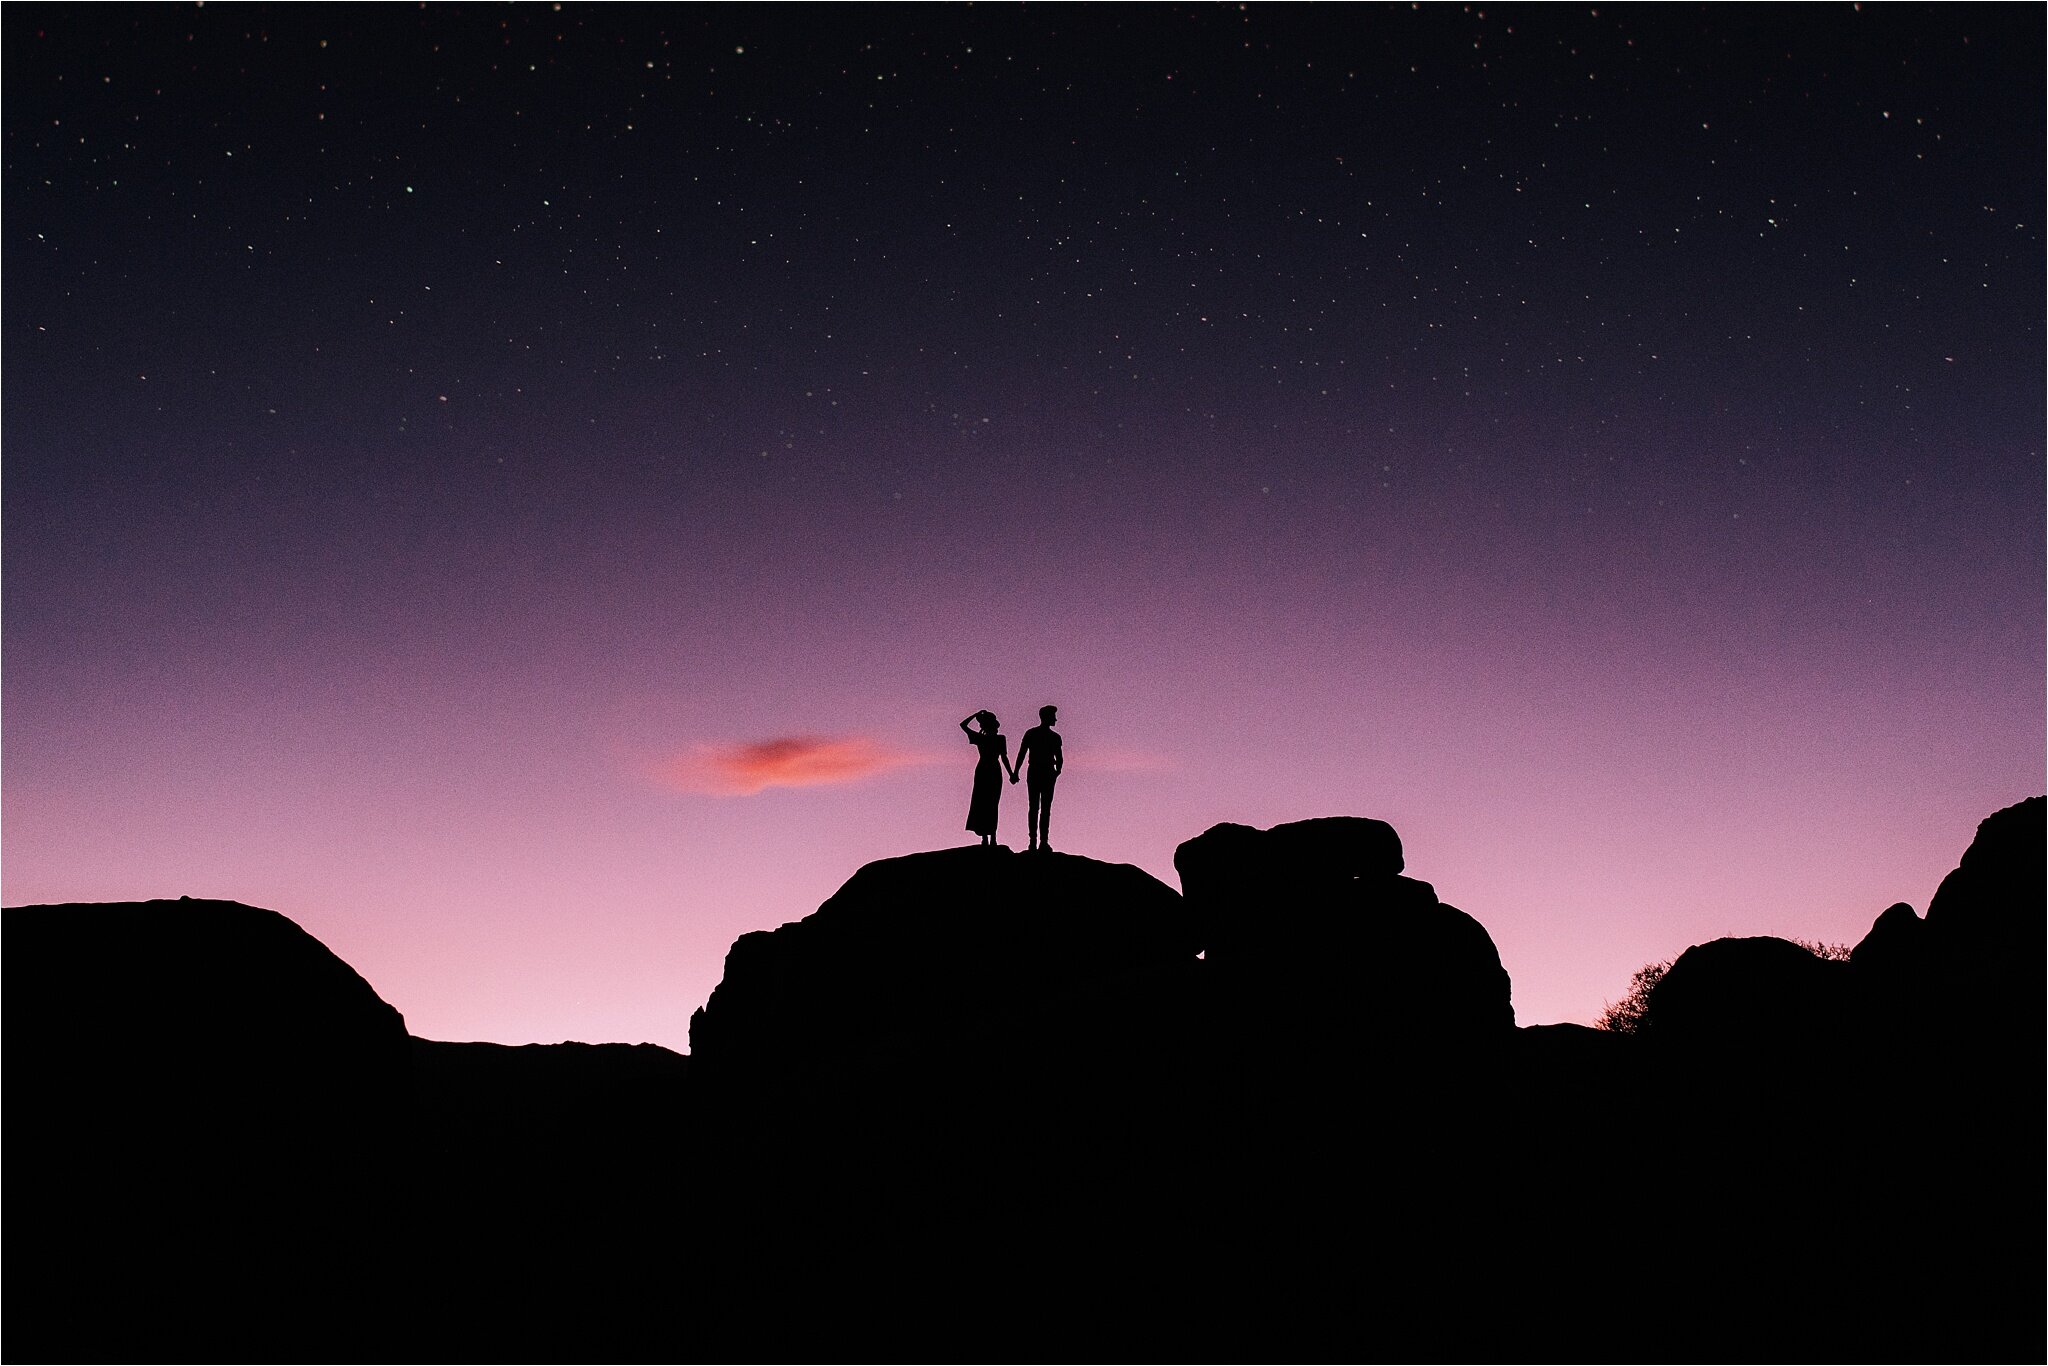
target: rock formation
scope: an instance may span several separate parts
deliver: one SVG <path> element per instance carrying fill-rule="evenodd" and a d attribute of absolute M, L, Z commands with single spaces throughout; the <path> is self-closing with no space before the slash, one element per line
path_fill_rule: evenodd
<path fill-rule="evenodd" d="M 1439 902 L 1430 884 L 1401 876 L 1404 862 L 1399 836 L 1384 822 L 1346 816 L 1282 824 L 1263 831 L 1236 824 L 1218 825 L 1179 846 L 1174 859 L 1189 906 L 1202 928 L 1207 960 L 1237 991 L 1325 1016 L 1325 1026 L 1357 1035 L 1384 1034 L 1423 1044 L 1499 1037 L 1514 1027 L 1510 980 L 1485 929 L 1464 912 Z"/>
<path fill-rule="evenodd" d="M 2048 959 L 2048 924 L 2044 924 L 2043 908 L 2048 902 L 2048 886 L 2044 886 L 2044 814 L 2048 801 L 2036 796 L 1985 818 L 1957 867 L 1944 880 L 1929 903 L 1924 933 L 1932 959 L 1936 1007 L 1954 1027 L 2032 1035 L 2038 1050 L 2045 1007 L 2042 963 Z"/>
<path fill-rule="evenodd" d="M 762 1083 L 837 1070 L 864 1071 L 952 1054 L 994 1028 L 1095 982 L 1192 962 L 1201 945 L 1176 893 L 1137 868 L 1060 854 L 1017 855 L 999 845 L 924 853 L 868 864 L 810 916 L 774 930 L 743 935 L 728 953 L 724 978 L 691 1023 L 692 1058 L 711 1078 Z"/>
<path fill-rule="evenodd" d="M 1176 851 L 1182 894 L 1124 865 L 969 847 L 869 864 L 810 917 L 736 942 L 686 1058 L 645 1046 L 451 1044 L 419 1040 L 355 973 L 282 916 L 228 903 L 19 908 L 5 913 L 9 1311 L 4 1354 L 12 1359 L 609 1359 L 1061 1356 L 2009 1360 L 2042 1358 L 2042 825 L 2038 797 L 1990 817 L 1923 917 L 1895 904 L 1843 964 L 1775 939 L 1723 940 L 1689 949 L 1657 985 L 1639 1034 L 1514 1024 L 1510 984 L 1486 930 L 1411 877 L 1392 827 L 1355 817 L 1208 830 Z"/>

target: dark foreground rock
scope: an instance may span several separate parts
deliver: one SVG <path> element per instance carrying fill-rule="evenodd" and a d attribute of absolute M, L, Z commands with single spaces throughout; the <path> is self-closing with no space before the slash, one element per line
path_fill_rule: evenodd
<path fill-rule="evenodd" d="M 1510 985 L 1485 930 L 1410 876 L 1392 828 L 1353 818 L 1209 830 L 1180 849 L 1184 897 L 1133 868 L 972 848 L 871 864 L 809 918 L 739 941 L 685 1057 L 643 1046 L 453 1044 L 413 1039 L 365 983 L 279 916 L 197 903 L 6 912 L 8 1359 L 436 1360 L 939 1359 L 2041 1360 L 2043 1355 L 2041 959 L 2041 801 L 1988 819 L 1926 919 L 1895 905 L 1847 963 L 1824 962 L 1779 939 L 1695 947 L 1663 979 L 1639 1035 L 1513 1023 Z M 1971 985 L 2010 996 L 1965 1011 Z"/>

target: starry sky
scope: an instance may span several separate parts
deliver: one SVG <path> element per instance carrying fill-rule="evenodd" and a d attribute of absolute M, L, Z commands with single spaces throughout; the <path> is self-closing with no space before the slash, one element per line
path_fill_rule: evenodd
<path fill-rule="evenodd" d="M 1986 813 L 2043 789 L 2043 22 L 2036 6 L 77 6 L 6 6 L 0 399 L 6 902 L 225 896 L 287 913 L 355 966 L 427 1038 L 656 1042 L 680 1049 L 734 936 L 806 915 L 864 861 L 961 843 L 974 756 L 956 723 L 987 706 L 1014 737 L 1056 702 L 1069 758 L 1052 830 L 1058 847 L 1173 877 L 1173 846 L 1215 822 L 1376 815 L 1402 832 L 1410 869 L 1492 931 L 1524 1024 L 1592 1020 L 1639 966 L 1723 933 L 1853 942 L 1892 900 L 1922 907 Z M 1022 846 L 1022 789 L 1006 791 L 1001 836 Z"/>

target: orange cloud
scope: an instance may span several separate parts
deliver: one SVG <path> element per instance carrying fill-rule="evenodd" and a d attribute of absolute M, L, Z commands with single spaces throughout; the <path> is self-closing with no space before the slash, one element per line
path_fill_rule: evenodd
<path fill-rule="evenodd" d="M 907 765 L 929 762 L 929 757 L 889 749 L 867 736 L 832 737 L 807 735 L 780 737 L 720 746 L 704 746 L 660 766 L 657 775 L 664 785 L 686 791 L 719 795 L 752 795 L 770 787 L 804 787 L 855 782 Z"/>

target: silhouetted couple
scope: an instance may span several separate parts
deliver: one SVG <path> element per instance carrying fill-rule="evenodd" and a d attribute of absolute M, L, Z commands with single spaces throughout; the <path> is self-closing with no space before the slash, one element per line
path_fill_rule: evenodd
<path fill-rule="evenodd" d="M 1026 765 L 1030 851 L 1049 850 L 1049 818 L 1055 784 L 1063 766 L 1062 740 L 1054 728 L 1058 709 L 1049 705 L 1040 709 L 1041 724 L 1026 731 L 1013 766 L 996 715 L 983 709 L 960 722 L 961 727 L 979 752 L 966 828 L 978 835 L 983 846 L 994 845 L 1003 772 L 1007 769 L 1012 785 L 1019 781 L 1019 769 Z"/>

